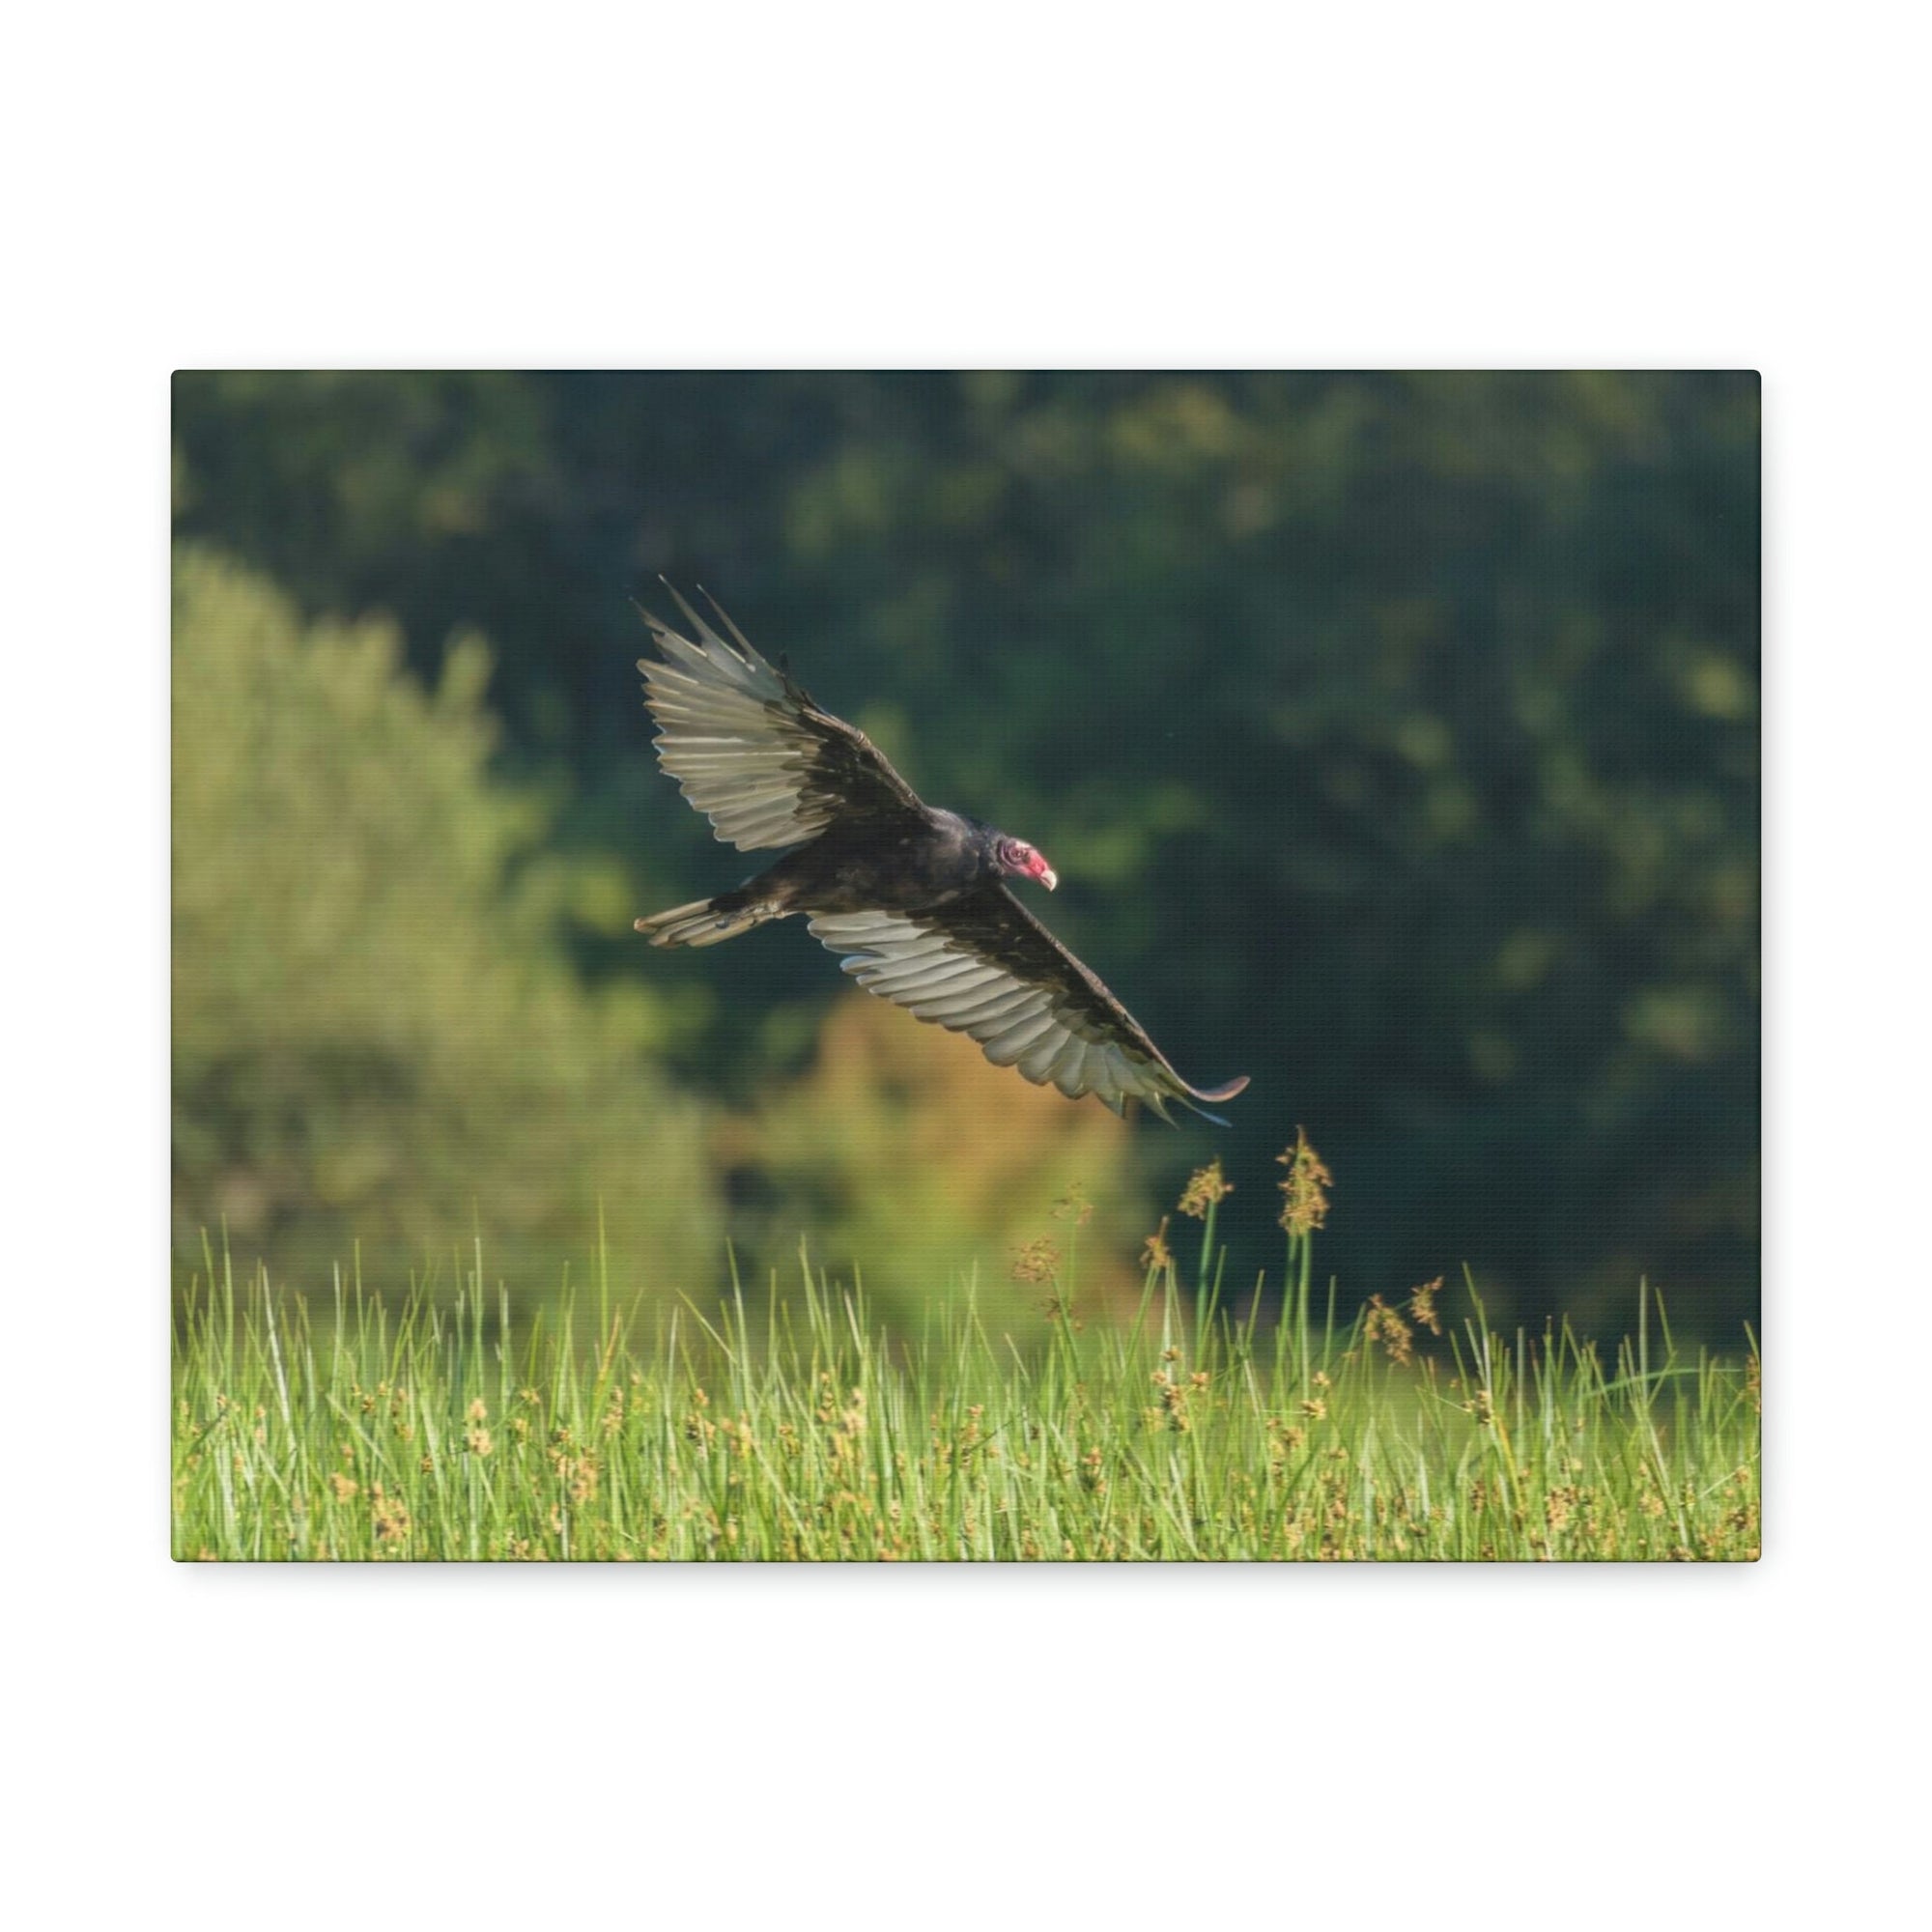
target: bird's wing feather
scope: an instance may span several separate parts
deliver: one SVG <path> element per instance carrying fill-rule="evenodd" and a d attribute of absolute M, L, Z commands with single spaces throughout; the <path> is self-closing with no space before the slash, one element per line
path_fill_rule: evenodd
<path fill-rule="evenodd" d="M 797 682 L 755 651 L 720 609 L 717 614 L 732 635 L 728 641 L 672 589 L 696 641 L 644 611 L 662 659 L 640 659 L 648 706 L 660 727 L 654 743 L 661 762 L 692 805 L 710 818 L 717 838 L 746 850 L 793 845 L 813 838 L 838 817 L 886 820 L 925 815 L 922 802 L 862 731 L 820 709 Z"/>
<path fill-rule="evenodd" d="M 970 1036 L 994 1065 L 1012 1065 L 1036 1085 L 1053 1084 L 1069 1098 L 1093 1093 L 1120 1115 L 1130 1097 L 1144 1099 L 1165 1118 L 1169 1099 L 1205 1113 L 1199 1102 L 1230 1099 L 1248 1084 L 1245 1076 L 1211 1090 L 1195 1089 L 1179 1077 L 1142 1028 L 1095 976 L 1054 939 L 1012 894 L 995 881 L 936 908 L 913 914 L 880 911 L 813 917 L 809 928 L 864 986 L 930 1023 Z"/>

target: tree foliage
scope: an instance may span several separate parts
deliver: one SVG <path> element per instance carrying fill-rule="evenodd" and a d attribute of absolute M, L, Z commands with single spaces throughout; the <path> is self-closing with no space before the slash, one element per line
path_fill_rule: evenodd
<path fill-rule="evenodd" d="M 179 525 L 258 563 L 314 614 L 393 611 L 417 671 L 434 675 L 452 628 L 480 628 L 498 652 L 488 696 L 505 725 L 496 771 L 556 789 L 555 848 L 624 867 L 623 904 L 566 911 L 576 960 L 594 979 L 687 1001 L 665 1054 L 678 1076 L 750 1113 L 805 1067 L 839 980 L 799 934 L 773 932 L 694 959 L 639 961 L 628 917 L 743 876 L 652 768 L 632 668 L 641 635 L 625 598 L 662 571 L 713 587 L 753 638 L 873 735 L 926 796 L 989 817 L 1044 847 L 1065 879 L 1052 920 L 1195 1079 L 1254 1074 L 1224 1142 L 1230 1173 L 1258 1173 L 1304 1123 L 1338 1175 L 1326 1257 L 1359 1289 L 1400 1289 L 1467 1262 L 1522 1315 L 1560 1304 L 1595 1320 L 1647 1271 L 1685 1315 L 1728 1327 L 1756 1291 L 1758 426 L 1754 377 L 1588 372 L 1528 375 L 1134 374 L 182 377 L 176 402 Z M 1141 1137 L 1151 1178 L 1164 1188 L 1202 1154 L 1198 1142 Z M 1230 1201 L 1228 1230 L 1262 1255 L 1270 1228 L 1254 1187 Z"/>
<path fill-rule="evenodd" d="M 508 1273 L 546 1282 L 594 1242 L 601 1202 L 615 1252 L 656 1287 L 715 1278 L 722 1221 L 701 1141 L 702 1110 L 665 1082 L 653 1060 L 669 1013 L 640 982 L 587 989 L 555 942 L 559 902 L 595 896 L 600 882 L 583 867 L 541 860 L 548 813 L 533 796 L 487 781 L 494 724 L 481 700 L 490 660 L 477 639 L 456 640 L 433 692 L 402 671 L 397 629 L 386 621 L 302 624 L 284 596 L 209 551 L 187 549 L 175 556 L 173 852 L 174 1212 L 178 1250 L 197 1255 L 202 1229 L 225 1225 L 240 1248 L 309 1286 L 358 1238 L 389 1265 L 445 1257 L 482 1221 Z"/>

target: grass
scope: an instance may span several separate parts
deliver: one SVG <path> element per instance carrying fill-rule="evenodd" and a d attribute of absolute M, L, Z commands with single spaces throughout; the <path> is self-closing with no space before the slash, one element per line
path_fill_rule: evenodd
<path fill-rule="evenodd" d="M 1029 1353 L 998 1332 L 970 1284 L 935 1302 L 918 1338 L 875 1333 L 862 1292 L 840 1289 L 802 1254 L 798 1279 L 749 1298 L 736 1279 L 723 1307 L 613 1308 L 603 1269 L 596 1288 L 520 1321 L 501 1288 L 489 1293 L 479 1245 L 461 1284 L 419 1284 L 393 1305 L 342 1278 L 319 1310 L 213 1257 L 181 1296 L 174 1330 L 173 1540 L 181 1559 L 761 1559 L 765 1560 L 1753 1559 L 1759 1553 L 1759 1374 L 1751 1337 L 1736 1360 L 1680 1357 L 1658 1301 L 1640 1293 L 1635 1336 L 1605 1353 L 1562 1326 L 1535 1336 L 1492 1332 L 1472 1284 L 1455 1322 L 1427 1289 L 1395 1309 L 1376 1298 L 1350 1316 L 1310 1294 L 1310 1230 L 1291 1235 L 1283 1319 L 1222 1298 L 1209 1190 L 1193 1294 L 1182 1292 L 1180 1264 L 1154 1241 L 1138 1312 L 1129 1321 L 1085 1322 L 1074 1285 L 1076 1230 L 1024 1251 L 1015 1272 L 1048 1295 L 1050 1341 Z"/>

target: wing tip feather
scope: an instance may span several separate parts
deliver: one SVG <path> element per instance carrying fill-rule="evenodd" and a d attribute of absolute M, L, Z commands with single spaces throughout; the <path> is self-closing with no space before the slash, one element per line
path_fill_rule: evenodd
<path fill-rule="evenodd" d="M 1240 1075 L 1217 1087 L 1202 1089 L 1180 1082 L 1182 1091 L 1172 1095 L 1191 1111 L 1216 1126 L 1226 1129 L 1232 1124 L 1225 1117 L 1210 1112 L 1200 1103 L 1204 1101 L 1222 1103 L 1242 1093 L 1250 1085 L 1250 1076 Z M 1173 1123 L 1172 1118 L 1161 1108 L 1162 1118 Z"/>
<path fill-rule="evenodd" d="M 1233 1099 L 1250 1086 L 1250 1076 L 1242 1074 L 1219 1086 L 1211 1088 L 1189 1088 L 1192 1098 L 1221 1103 Z"/>

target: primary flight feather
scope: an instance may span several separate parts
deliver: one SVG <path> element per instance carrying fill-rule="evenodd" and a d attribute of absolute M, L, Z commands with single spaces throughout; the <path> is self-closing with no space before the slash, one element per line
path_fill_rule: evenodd
<path fill-rule="evenodd" d="M 714 603 L 726 639 L 672 589 L 694 638 L 643 612 L 662 657 L 639 660 L 661 764 L 724 840 L 746 850 L 791 847 L 774 866 L 734 890 L 636 921 L 656 946 L 717 944 L 767 921 L 799 914 L 863 986 L 926 1021 L 974 1037 L 989 1060 L 1073 1098 L 1092 1093 L 1120 1115 L 1129 1099 L 1143 1099 L 1165 1119 L 1171 1099 L 1206 1115 L 1200 1101 L 1225 1102 L 1248 1086 L 1246 1075 L 1210 1090 L 1188 1085 L 1099 979 L 1058 943 L 1002 881 L 1032 878 L 1052 891 L 1058 877 L 1035 846 L 960 814 L 926 807 L 862 732 L 821 709 L 784 668 L 767 663 Z"/>

